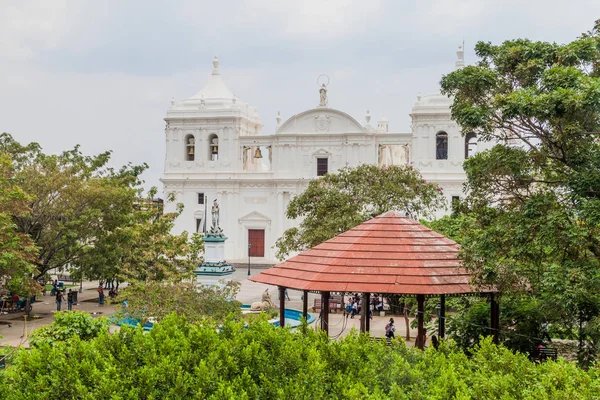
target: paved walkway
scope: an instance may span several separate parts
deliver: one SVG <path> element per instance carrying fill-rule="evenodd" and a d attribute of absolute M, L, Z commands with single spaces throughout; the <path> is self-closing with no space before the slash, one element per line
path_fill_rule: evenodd
<path fill-rule="evenodd" d="M 0 346 L 17 346 L 22 345 L 28 347 L 27 337 L 32 330 L 51 323 L 54 319 L 53 315 L 56 311 L 56 304 L 54 296 L 50 296 L 48 291 L 46 296 L 39 296 L 33 306 L 31 316 L 34 318 L 24 323 L 24 312 L 9 313 L 0 315 Z M 78 304 L 73 306 L 73 310 L 82 310 L 97 316 L 105 315 L 109 315 L 115 312 L 114 306 L 105 305 L 100 307 L 98 304 L 97 281 L 91 282 L 83 282 L 83 292 L 78 294 Z M 66 300 L 62 302 L 62 310 L 66 310 L 67 304 Z M 79 291 L 79 286 L 71 288 L 75 291 Z M 106 295 L 109 290 L 105 290 Z"/>
<path fill-rule="evenodd" d="M 34 318 L 25 324 L 22 312 L 0 315 L 0 346 L 28 346 L 27 337 L 33 329 L 49 324 L 53 321 L 56 308 L 54 297 L 48 294 L 39 298 L 33 306 L 32 314 Z M 278 305 L 277 292 L 276 287 L 248 281 L 247 270 L 240 269 L 226 279 L 231 279 L 241 282 L 241 287 L 236 299 L 245 304 L 250 304 L 261 299 L 262 293 L 268 288 L 274 303 Z M 97 281 L 83 283 L 83 293 L 78 293 L 78 304 L 73 306 L 73 310 L 82 310 L 97 316 L 110 315 L 116 311 L 115 306 L 105 305 L 101 307 L 98 304 Z M 360 319 L 358 315 L 353 319 L 344 317 L 341 312 L 330 314 L 330 337 L 345 337 L 353 329 L 360 330 Z M 371 337 L 384 337 L 385 331 L 385 326 L 389 320 L 389 316 L 380 317 L 377 313 L 371 321 Z M 287 290 L 291 300 L 286 301 L 286 308 L 302 310 L 301 291 Z M 404 318 L 395 316 L 396 336 L 405 337 L 406 332 Z M 309 293 L 309 312 L 318 295 Z M 412 341 L 406 344 L 413 345 L 417 330 L 411 330 Z M 207 277 L 202 281 L 209 282 L 216 282 L 219 278 Z M 260 270 L 252 269 L 251 275 L 258 274 Z M 66 301 L 63 301 L 63 310 L 66 310 Z M 78 286 L 72 289 L 78 291 Z M 311 324 L 316 328 L 316 323 Z"/>

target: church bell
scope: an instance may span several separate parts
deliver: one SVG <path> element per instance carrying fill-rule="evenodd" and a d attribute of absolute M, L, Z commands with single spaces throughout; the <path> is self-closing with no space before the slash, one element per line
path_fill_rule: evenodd
<path fill-rule="evenodd" d="M 194 146 L 189 146 L 188 155 L 194 155 Z"/>
<path fill-rule="evenodd" d="M 214 145 L 212 146 L 211 147 L 211 154 L 218 154 L 218 146 Z"/>
<path fill-rule="evenodd" d="M 260 148 L 257 148 L 254 155 L 254 158 L 258 159 L 263 158 Z"/>

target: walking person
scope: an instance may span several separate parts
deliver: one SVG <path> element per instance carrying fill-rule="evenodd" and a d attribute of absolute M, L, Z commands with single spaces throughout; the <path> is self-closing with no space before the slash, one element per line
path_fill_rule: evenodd
<path fill-rule="evenodd" d="M 346 319 L 352 312 L 353 307 L 352 304 L 352 299 L 350 298 L 348 298 L 345 308 L 345 313 Z"/>
<path fill-rule="evenodd" d="M 56 296 L 57 312 L 60 312 L 61 310 L 62 301 L 64 300 L 64 297 L 61 291 L 59 290 L 58 289 Z"/>
<path fill-rule="evenodd" d="M 352 320 L 356 314 L 357 315 L 359 312 L 359 307 L 357 302 L 356 300 L 352 303 L 351 318 Z"/>
<path fill-rule="evenodd" d="M 392 318 L 391 317 L 388 323 L 385 327 L 385 335 L 388 340 L 391 340 L 395 338 L 395 333 L 394 333 L 396 329 L 394 323 L 394 319 Z"/>
<path fill-rule="evenodd" d="M 541 325 L 542 331 L 541 338 L 543 342 L 546 338 L 548 341 L 549 342 L 551 342 L 551 339 L 549 333 L 549 325 L 547 321 L 544 321 Z"/>
<path fill-rule="evenodd" d="M 99 306 L 103 306 L 104 305 L 104 301 L 105 297 L 103 287 L 102 289 L 102 285 L 99 285 L 97 291 L 99 295 Z"/>
<path fill-rule="evenodd" d="M 73 302 L 73 294 L 72 289 L 69 289 L 67 296 L 67 300 L 68 310 L 70 311 L 72 310 Z"/>

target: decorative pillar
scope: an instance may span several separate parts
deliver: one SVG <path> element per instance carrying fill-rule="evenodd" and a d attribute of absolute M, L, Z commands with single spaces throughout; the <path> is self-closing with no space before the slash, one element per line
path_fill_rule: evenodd
<path fill-rule="evenodd" d="M 417 315 L 418 323 L 418 329 L 417 333 L 416 344 L 419 349 L 423 350 L 424 344 L 423 338 L 425 337 L 424 326 L 424 306 L 425 296 L 421 294 L 417 295 L 418 309 L 418 317 Z"/>
<path fill-rule="evenodd" d="M 369 332 L 370 330 L 369 316 L 370 298 L 370 293 L 362 293 L 362 303 L 361 314 L 360 329 L 362 333 Z"/>
<path fill-rule="evenodd" d="M 308 290 L 304 290 L 303 293 L 303 318 L 306 320 L 308 320 L 308 295 L 309 291 Z"/>
<path fill-rule="evenodd" d="M 497 297 L 495 293 L 489 293 L 490 301 L 490 311 L 491 315 L 490 326 L 490 334 L 493 339 L 493 343 L 498 344 L 499 342 L 499 304 L 497 300 Z"/>
<path fill-rule="evenodd" d="M 322 317 L 321 320 L 321 329 L 325 331 L 328 335 L 329 333 L 329 306 L 330 292 L 326 291 L 324 291 L 323 293 L 322 291 L 321 312 Z"/>
<path fill-rule="evenodd" d="M 278 286 L 279 291 L 279 295 L 280 305 L 279 304 L 280 312 L 280 326 L 282 329 L 285 325 L 285 292 L 286 288 L 282 286 Z"/>

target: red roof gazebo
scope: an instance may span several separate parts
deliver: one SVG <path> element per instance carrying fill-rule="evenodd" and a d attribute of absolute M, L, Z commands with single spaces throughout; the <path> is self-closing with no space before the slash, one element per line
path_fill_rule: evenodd
<path fill-rule="evenodd" d="M 388 294 L 415 295 L 418 302 L 418 339 L 424 336 L 423 322 L 424 300 L 426 296 L 439 296 L 441 305 L 440 316 L 440 336 L 444 336 L 445 306 L 445 296 L 475 293 L 490 296 L 492 307 L 491 330 L 497 342 L 499 309 L 493 291 L 483 292 L 470 285 L 470 276 L 461 265 L 458 255 L 460 248 L 457 243 L 407 217 L 391 210 L 281 263 L 270 268 L 253 277 L 252 281 L 278 286 L 280 291 L 280 326 L 284 326 L 285 289 L 290 288 L 304 291 L 303 311 L 306 318 L 308 306 L 307 295 L 309 291 L 322 293 L 322 328 L 328 332 L 329 320 L 329 300 L 332 292 L 363 293 L 363 304 L 369 304 L 370 293 Z M 361 331 L 369 331 L 368 307 L 362 307 Z"/>

